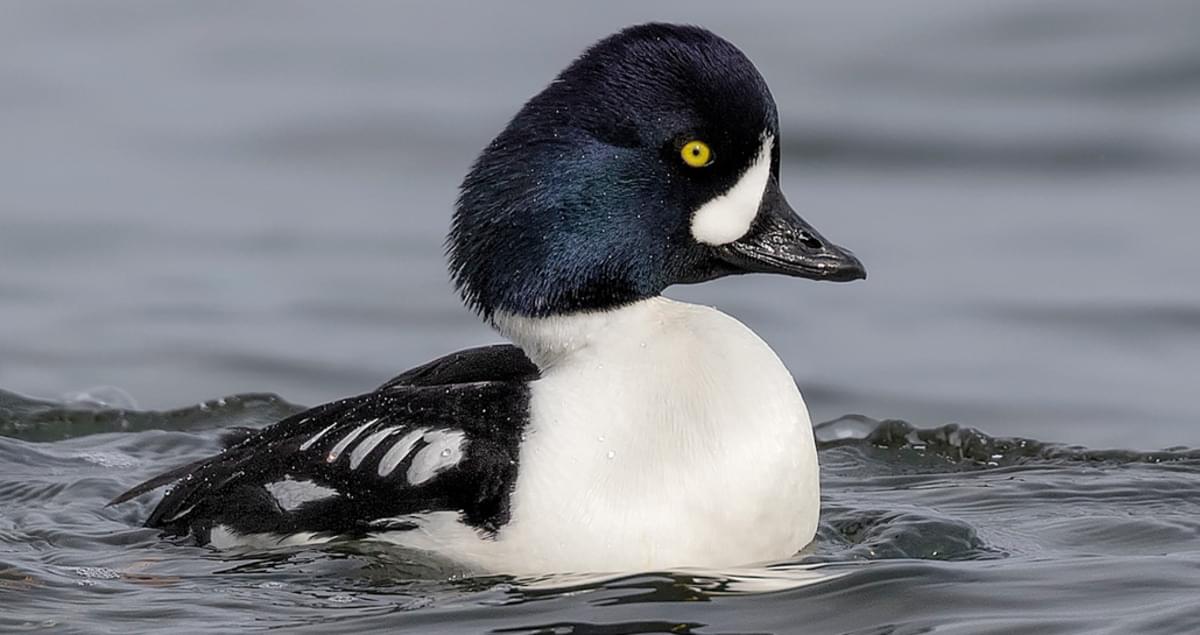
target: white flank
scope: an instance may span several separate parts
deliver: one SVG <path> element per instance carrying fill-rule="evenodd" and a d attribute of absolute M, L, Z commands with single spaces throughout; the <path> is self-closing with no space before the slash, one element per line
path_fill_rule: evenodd
<path fill-rule="evenodd" d="M 416 444 L 429 429 L 425 428 L 420 428 L 410 432 L 398 440 L 381 459 L 377 470 L 378 476 L 385 477 L 391 474 L 408 455 Z"/>
<path fill-rule="evenodd" d="M 425 434 L 424 439 L 427 444 L 414 458 L 406 475 L 407 480 L 414 485 L 419 485 L 431 479 L 443 470 L 456 465 L 462 460 L 465 441 L 465 434 L 458 430 L 435 430 Z"/>
<path fill-rule="evenodd" d="M 397 425 L 374 433 L 366 438 L 354 448 L 350 456 L 350 461 L 349 466 L 351 470 L 357 469 L 364 459 L 387 437 L 401 430 Z"/>
<path fill-rule="evenodd" d="M 756 158 L 730 190 L 705 203 L 692 215 L 691 228 L 692 236 L 699 242 L 714 246 L 727 244 L 743 237 L 749 230 L 758 212 L 770 175 L 773 136 L 766 136 L 763 140 Z"/>
<path fill-rule="evenodd" d="M 520 456 L 520 470 L 511 501 L 511 519 L 477 558 L 477 566 L 517 574 L 556 571 L 610 572 L 682 567 L 724 567 L 783 559 L 810 542 L 816 531 L 820 505 L 817 457 L 808 412 L 792 377 L 769 347 L 741 323 L 715 309 L 654 298 L 616 310 L 540 319 L 499 315 L 496 325 L 527 352 L 543 372 L 531 385 L 530 422 Z"/>

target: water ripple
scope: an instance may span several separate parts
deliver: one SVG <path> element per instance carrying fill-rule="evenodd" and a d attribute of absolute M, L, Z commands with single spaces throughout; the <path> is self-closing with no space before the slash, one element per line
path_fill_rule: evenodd
<path fill-rule="evenodd" d="M 401 623 L 413 629 L 508 633 L 595 632 L 737 632 L 740 623 L 754 623 L 756 632 L 788 632 L 792 622 L 846 633 L 893 623 L 894 632 L 914 632 L 952 622 L 986 631 L 1036 624 L 1038 629 L 1085 632 L 1107 623 L 1162 630 L 1196 617 L 1194 611 L 1176 606 L 1149 616 L 1138 607 L 1168 602 L 1197 591 L 1200 567 L 1200 453 L 1187 448 L 1148 452 L 1091 449 L 1027 439 L 997 438 L 960 425 L 921 428 L 902 421 L 849 416 L 817 426 L 823 470 L 823 514 L 817 540 L 792 560 L 764 567 L 722 571 L 681 571 L 631 576 L 478 577 L 443 561 L 381 545 L 348 543 L 321 549 L 258 554 L 220 553 L 138 527 L 153 501 L 106 509 L 105 500 L 142 477 L 216 450 L 229 427 L 255 427 L 298 408 L 269 395 L 242 395 L 163 412 L 105 408 L 102 404 L 57 403 L 0 393 L 6 437 L 0 437 L 0 587 L 16 612 L 0 618 L 0 628 L 86 629 L 86 624 L 58 610 L 63 601 L 88 608 L 89 617 L 110 624 L 144 625 L 163 619 L 226 624 L 229 629 L 264 625 L 298 631 L 349 632 Z M 1090 588 L 1072 596 L 1089 609 L 1085 615 L 1038 595 L 1036 589 Z M 1116 569 L 1123 573 L 1119 584 L 1106 578 Z M 136 601 L 112 603 L 112 596 Z"/>

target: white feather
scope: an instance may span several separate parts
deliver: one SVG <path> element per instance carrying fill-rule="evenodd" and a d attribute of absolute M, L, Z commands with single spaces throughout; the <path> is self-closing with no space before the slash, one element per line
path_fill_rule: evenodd
<path fill-rule="evenodd" d="M 407 480 L 413 485 L 419 485 L 430 480 L 443 470 L 456 465 L 462 460 L 466 436 L 461 430 L 434 430 L 424 435 L 424 440 L 428 445 L 421 449 L 414 458 L 406 474 Z"/>
<path fill-rule="evenodd" d="M 337 421 L 327 426 L 304 442 L 299 447 L 299 451 L 306 451 L 319 440 L 331 429 L 337 425 Z"/>
<path fill-rule="evenodd" d="M 289 477 L 283 480 L 270 483 L 265 486 L 268 492 L 274 497 L 281 508 L 287 511 L 293 511 L 306 503 L 333 497 L 339 494 L 337 490 L 323 486 L 308 480 L 295 480 Z"/>
<path fill-rule="evenodd" d="M 428 430 L 428 428 L 419 428 L 408 433 L 399 439 L 380 460 L 377 470 L 377 474 L 382 477 L 389 476 L 408 455 L 416 444 Z"/>
<path fill-rule="evenodd" d="M 628 571 L 682 566 L 721 567 L 781 559 L 793 554 L 814 538 L 819 510 L 818 466 L 807 409 L 788 371 L 766 344 L 742 324 L 715 309 L 654 298 L 618 310 L 542 319 L 498 315 L 496 325 L 526 351 L 542 370 L 542 377 L 531 384 L 531 419 L 520 455 L 519 474 L 511 499 L 511 520 L 491 539 L 482 539 L 474 532 L 442 526 L 444 539 L 435 532 L 422 532 L 420 546 L 486 569 L 511 573 Z"/>
<path fill-rule="evenodd" d="M 329 452 L 325 460 L 330 463 L 336 461 L 349 445 L 363 432 L 369 427 L 375 424 L 379 420 L 373 419 L 358 426 L 342 438 Z"/>
<path fill-rule="evenodd" d="M 376 432 L 370 435 L 357 445 L 351 453 L 350 458 L 349 466 L 351 470 L 357 469 L 364 459 L 387 437 L 401 430 L 399 426 L 392 426 Z"/>
<path fill-rule="evenodd" d="M 729 191 L 708 201 L 695 211 L 692 217 L 691 228 L 692 236 L 699 242 L 714 246 L 727 244 L 743 237 L 749 230 L 758 212 L 769 179 L 772 158 L 773 136 L 765 136 L 755 159 Z"/>

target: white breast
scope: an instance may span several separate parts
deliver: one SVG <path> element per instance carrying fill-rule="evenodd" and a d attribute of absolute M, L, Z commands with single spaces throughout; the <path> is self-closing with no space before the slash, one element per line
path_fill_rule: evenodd
<path fill-rule="evenodd" d="M 543 377 L 532 384 L 531 417 L 512 500 L 512 519 L 489 545 L 477 546 L 478 565 L 510 572 L 620 571 L 685 566 L 728 566 L 784 558 L 800 549 L 814 537 L 819 509 L 818 467 L 808 412 L 789 372 L 765 343 L 738 321 L 714 309 L 654 298 L 616 311 L 543 319 L 500 317 L 497 324 L 542 367 Z"/>

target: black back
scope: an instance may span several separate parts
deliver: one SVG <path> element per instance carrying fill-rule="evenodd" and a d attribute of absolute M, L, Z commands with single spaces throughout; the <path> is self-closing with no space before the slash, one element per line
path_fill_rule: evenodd
<path fill-rule="evenodd" d="M 510 344 L 498 344 L 462 350 L 431 361 L 406 371 L 385 383 L 380 390 L 402 385 L 423 386 L 467 383 L 479 381 L 531 381 L 539 376 L 539 370 L 520 348 Z"/>

